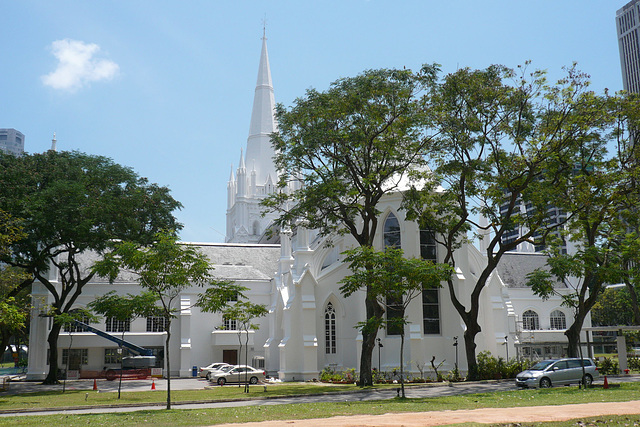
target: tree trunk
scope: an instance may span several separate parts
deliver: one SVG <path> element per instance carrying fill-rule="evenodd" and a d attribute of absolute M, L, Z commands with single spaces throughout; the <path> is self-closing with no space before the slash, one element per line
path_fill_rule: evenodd
<path fill-rule="evenodd" d="M 59 384 L 58 377 L 58 359 L 57 346 L 59 334 L 61 330 L 61 325 L 54 322 L 51 330 L 49 333 L 47 340 L 49 347 L 49 371 L 47 376 L 43 382 L 43 384 Z"/>
<path fill-rule="evenodd" d="M 626 287 L 629 292 L 633 313 L 634 325 L 640 325 L 640 309 L 638 303 L 638 298 L 637 293 L 633 284 L 626 281 L 625 282 Z"/>
<path fill-rule="evenodd" d="M 574 323 L 564 332 L 568 339 L 568 344 L 567 357 L 579 357 L 579 351 L 580 333 L 583 323 L 583 319 L 576 318 Z"/>
<path fill-rule="evenodd" d="M 364 327 L 362 332 L 363 338 L 362 348 L 360 362 L 360 377 L 358 385 L 362 387 L 367 386 L 373 386 L 372 365 L 372 357 L 375 346 L 375 341 L 377 334 L 377 328 L 370 331 L 368 327 Z M 366 319 L 381 318 L 384 313 L 384 311 L 374 297 L 369 296 L 369 292 L 367 289 L 367 296 L 365 300 L 366 314 Z"/>
<path fill-rule="evenodd" d="M 476 357 L 476 350 L 477 346 L 475 342 L 475 337 L 481 330 L 479 324 L 475 321 L 469 318 L 465 324 L 467 328 L 463 335 L 465 346 L 465 352 L 467 363 L 467 367 L 468 371 L 467 376 L 467 380 L 475 381 L 480 379 Z"/>
<path fill-rule="evenodd" d="M 171 379 L 170 358 L 169 346 L 170 340 L 170 322 L 166 328 L 167 336 L 165 343 L 165 351 L 167 371 L 167 402 L 166 409 L 171 409 L 171 382 L 170 377 Z"/>
<path fill-rule="evenodd" d="M 402 398 L 405 398 L 404 373 L 404 350 L 405 334 L 404 330 L 405 326 L 403 323 L 402 327 L 401 336 L 400 359 L 400 374 L 401 390 L 401 394 Z"/>

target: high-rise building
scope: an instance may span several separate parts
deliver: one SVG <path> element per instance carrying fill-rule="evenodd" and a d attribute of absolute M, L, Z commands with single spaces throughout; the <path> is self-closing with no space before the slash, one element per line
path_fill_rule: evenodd
<path fill-rule="evenodd" d="M 14 129 L 0 129 L 0 150 L 9 153 L 13 154 L 18 156 L 24 154 L 24 144 L 25 136 L 20 132 Z"/>
<path fill-rule="evenodd" d="M 616 12 L 616 23 L 619 47 L 621 65 L 623 81 L 623 88 L 629 92 L 640 93 L 640 0 L 632 0 Z"/>

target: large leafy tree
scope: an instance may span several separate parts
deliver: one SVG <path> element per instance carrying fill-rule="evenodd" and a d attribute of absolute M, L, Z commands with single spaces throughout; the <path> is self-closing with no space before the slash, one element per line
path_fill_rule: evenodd
<path fill-rule="evenodd" d="M 434 126 L 439 132 L 432 173 L 425 175 L 424 179 L 433 179 L 434 183 L 407 193 L 406 204 L 409 218 L 417 217 L 422 227 L 435 230 L 438 243 L 444 248 L 444 262 L 456 267 L 456 251 L 474 232 L 484 248 L 486 263 L 476 278 L 466 277 L 471 287 L 457 288 L 454 276 L 448 280 L 447 285 L 452 303 L 465 324 L 464 339 L 469 379 L 478 379 L 475 338 L 482 331 L 478 320 L 482 293 L 504 253 L 515 249 L 521 244 L 543 245 L 563 221 L 561 214 L 550 222 L 547 213 L 554 194 L 564 188 L 573 170 L 573 158 L 579 146 L 599 139 L 607 118 L 604 98 L 588 92 L 588 77 L 572 68 L 568 69 L 566 77 L 554 84 L 548 84 L 544 72 L 536 71 L 527 75 L 524 69 L 514 70 L 501 66 L 492 66 L 483 70 L 462 69 L 445 77 L 432 99 L 436 115 Z M 443 191 L 434 191 L 437 185 Z"/>
<path fill-rule="evenodd" d="M 208 296 L 215 296 L 214 301 L 210 301 L 211 306 L 221 307 L 242 289 L 238 286 L 226 281 L 218 281 L 213 277 L 209 259 L 194 246 L 179 243 L 174 233 L 162 232 L 156 234 L 153 242 L 147 245 L 131 242 L 118 242 L 112 252 L 106 253 L 103 259 L 94 264 L 93 271 L 103 277 L 108 277 L 111 282 L 115 281 L 121 269 L 137 274 L 140 286 L 154 296 L 161 316 L 165 318 L 166 329 L 165 348 L 167 387 L 167 409 L 171 409 L 171 375 L 170 354 L 171 324 L 178 311 L 177 300 L 182 292 L 191 287 L 207 287 Z"/>
<path fill-rule="evenodd" d="M 402 397 L 405 398 L 404 375 L 404 358 L 405 326 L 409 323 L 404 313 L 414 299 L 421 296 L 425 289 L 439 288 L 443 282 L 454 272 L 448 264 L 437 264 L 429 260 L 410 258 L 405 258 L 403 251 L 398 248 L 388 247 L 383 251 L 376 251 L 373 247 L 361 246 L 345 252 L 345 261 L 349 266 L 353 274 L 344 278 L 341 282 L 341 292 L 347 297 L 362 289 L 369 288 L 371 294 L 375 296 L 378 302 L 387 309 L 392 309 L 398 312 L 400 316 L 388 318 L 382 323 L 387 328 L 394 328 L 400 331 L 401 340 L 400 351 L 400 372 Z M 371 326 L 371 322 L 363 322 L 357 326 L 363 331 Z"/>
<path fill-rule="evenodd" d="M 565 304 L 574 310 L 574 321 L 565 332 L 568 339 L 568 355 L 578 357 L 581 330 L 587 316 L 608 284 L 627 282 L 627 289 L 635 290 L 637 268 L 634 264 L 638 261 L 637 210 L 637 199 L 635 182 L 638 172 L 636 166 L 623 165 L 625 153 L 621 150 L 617 155 L 609 159 L 605 140 L 594 139 L 582 143 L 573 158 L 574 167 L 567 186 L 562 188 L 553 203 L 572 213 L 572 218 L 564 227 L 563 236 L 575 246 L 576 250 L 566 254 L 555 244 L 550 247 L 549 272 L 535 271 L 530 278 L 533 291 L 544 299 L 558 291 L 551 285 L 557 278 L 566 283 L 570 290 L 564 297 Z M 614 113 L 617 119 L 629 106 L 625 99 L 611 97 L 604 107 Z M 636 103 L 633 110 L 637 110 L 640 106 Z M 619 135 L 619 128 L 612 135 Z"/>
<path fill-rule="evenodd" d="M 410 170 L 425 165 L 424 158 L 434 139 L 424 131 L 429 125 L 429 98 L 420 96 L 435 83 L 437 66 L 425 66 L 419 74 L 406 70 L 369 70 L 355 77 L 336 80 L 325 93 L 310 89 L 288 109 L 281 105 L 277 106 L 278 131 L 271 137 L 277 154 L 275 160 L 279 173 L 279 192 L 266 200 L 266 205 L 279 213 L 278 224 L 286 228 L 297 222 L 304 227 L 318 230 L 321 235 L 350 234 L 360 246 L 373 247 L 378 223 L 378 202 L 386 193 L 396 191 L 399 180 Z M 360 367 L 360 385 L 372 385 L 371 362 L 377 331 L 376 327 L 364 328 Z M 382 319 L 384 310 L 370 289 L 365 287 L 365 317 L 374 326 Z"/>
<path fill-rule="evenodd" d="M 8 265 L 21 268 L 33 279 L 41 283 L 50 293 L 53 300 L 50 315 L 57 316 L 70 311 L 87 283 L 92 279 L 95 273 L 81 263 L 81 254 L 91 251 L 101 254 L 108 250 L 109 241 L 117 239 L 149 243 L 158 230 L 169 228 L 174 229 L 181 227 L 172 214 L 182 205 L 170 196 L 168 188 L 152 184 L 137 175 L 132 169 L 118 165 L 108 158 L 75 152 L 50 152 L 22 156 L 0 155 L 0 208 L 17 218 L 23 218 L 22 226 L 26 237 L 10 244 L 10 251 L 2 255 L 0 260 Z M 57 383 L 58 351 L 57 345 L 61 324 L 54 323 L 48 336 L 49 354 L 49 372 L 44 383 Z"/>

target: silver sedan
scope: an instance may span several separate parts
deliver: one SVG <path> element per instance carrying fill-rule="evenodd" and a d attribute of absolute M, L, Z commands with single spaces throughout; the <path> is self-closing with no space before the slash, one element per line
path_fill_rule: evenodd
<path fill-rule="evenodd" d="M 228 382 L 239 383 L 243 383 L 247 382 L 251 384 L 256 384 L 265 380 L 266 376 L 266 372 L 263 370 L 259 370 L 249 366 L 244 365 L 240 365 L 234 367 L 226 372 L 211 372 L 210 377 L 210 381 L 221 385 L 223 385 Z"/>

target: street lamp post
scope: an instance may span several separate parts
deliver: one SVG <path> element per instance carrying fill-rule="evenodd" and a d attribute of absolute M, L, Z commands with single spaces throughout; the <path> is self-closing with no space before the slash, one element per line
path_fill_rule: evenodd
<path fill-rule="evenodd" d="M 452 339 L 454 339 L 454 343 L 453 345 L 455 349 L 455 369 L 457 373 L 458 371 L 458 337 L 456 336 Z"/>
<path fill-rule="evenodd" d="M 504 342 L 506 350 L 506 358 L 507 364 L 509 360 L 508 345 L 508 336 L 505 336 L 504 338 Z"/>
<path fill-rule="evenodd" d="M 383 345 L 380 338 L 377 338 L 378 348 L 379 357 L 378 370 L 379 374 L 381 371 L 381 350 L 380 350 L 383 346 Z"/>

